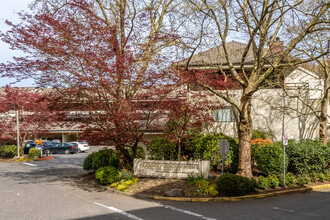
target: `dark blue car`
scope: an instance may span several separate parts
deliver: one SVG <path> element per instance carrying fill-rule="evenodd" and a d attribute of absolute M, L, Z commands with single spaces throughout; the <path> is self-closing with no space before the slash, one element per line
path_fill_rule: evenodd
<path fill-rule="evenodd" d="M 46 155 L 50 154 L 54 154 L 61 153 L 67 154 L 72 153 L 70 154 L 78 153 L 78 146 L 72 145 L 74 144 L 66 143 L 55 143 L 48 145 L 44 147 L 44 152 Z"/>
<path fill-rule="evenodd" d="M 32 142 L 27 142 L 24 147 L 24 154 L 28 154 L 30 149 L 31 148 L 35 148 L 36 147 L 36 143 Z"/>

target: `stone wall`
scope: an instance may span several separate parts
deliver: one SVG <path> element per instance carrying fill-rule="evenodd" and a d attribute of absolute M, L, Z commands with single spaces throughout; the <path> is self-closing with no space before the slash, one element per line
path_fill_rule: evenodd
<path fill-rule="evenodd" d="M 134 159 L 134 175 L 144 177 L 152 177 L 173 178 L 184 179 L 188 178 L 188 174 L 195 173 L 193 174 L 202 173 L 207 177 L 210 172 L 210 161 L 172 161 L 154 160 L 150 160 Z"/>

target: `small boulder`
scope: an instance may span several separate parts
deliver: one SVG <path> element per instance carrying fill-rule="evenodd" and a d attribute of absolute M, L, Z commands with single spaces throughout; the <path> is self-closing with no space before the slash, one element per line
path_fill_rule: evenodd
<path fill-rule="evenodd" d="M 183 194 L 183 190 L 181 189 L 172 189 L 172 190 L 165 192 L 165 196 L 171 197 L 175 197 L 182 196 Z"/>

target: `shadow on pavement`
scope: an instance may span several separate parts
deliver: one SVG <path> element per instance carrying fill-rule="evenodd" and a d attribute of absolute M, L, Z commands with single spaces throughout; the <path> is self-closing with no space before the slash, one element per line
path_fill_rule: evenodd
<path fill-rule="evenodd" d="M 41 161 L 30 162 L 37 166 L 33 167 L 29 167 L 23 164 L 19 164 L 17 171 L 13 171 L 13 169 L 6 171 L 0 171 L 0 177 L 9 178 L 16 181 L 19 184 L 27 184 L 44 183 L 51 184 L 55 183 L 65 184 L 82 189 L 88 191 L 105 191 L 104 187 L 94 183 L 93 181 L 89 181 L 85 176 L 90 176 L 87 172 L 83 170 L 82 165 L 82 159 L 80 158 L 65 157 L 61 156 L 61 158 Z"/>

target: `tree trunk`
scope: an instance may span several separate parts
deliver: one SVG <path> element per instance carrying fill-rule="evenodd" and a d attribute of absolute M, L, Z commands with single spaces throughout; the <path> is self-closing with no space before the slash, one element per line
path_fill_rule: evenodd
<path fill-rule="evenodd" d="M 252 178 L 251 159 L 251 147 L 252 129 L 251 106 L 251 100 L 252 96 L 250 95 L 243 94 L 241 98 L 241 107 L 240 118 L 238 126 L 239 149 L 238 162 L 238 170 L 237 175 L 243 176 L 245 177 Z"/>
<path fill-rule="evenodd" d="M 178 141 L 178 153 L 177 158 L 178 156 L 178 161 L 181 161 L 181 138 L 179 138 Z"/>
<path fill-rule="evenodd" d="M 328 138 L 327 137 L 327 99 L 322 99 L 321 104 L 321 111 L 319 121 L 319 136 L 322 142 L 322 143 L 326 145 L 327 143 Z"/>

